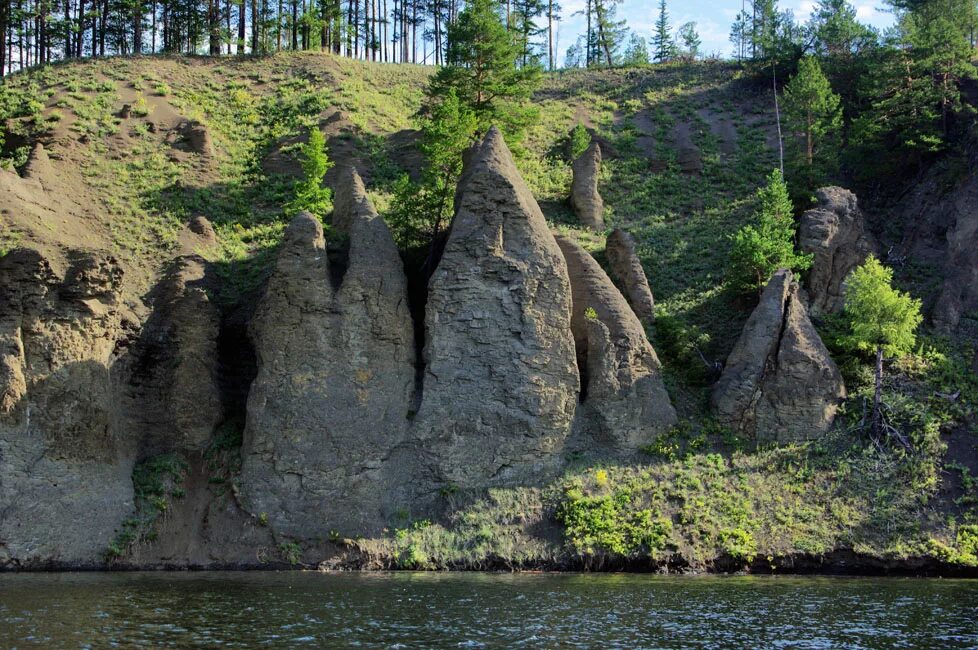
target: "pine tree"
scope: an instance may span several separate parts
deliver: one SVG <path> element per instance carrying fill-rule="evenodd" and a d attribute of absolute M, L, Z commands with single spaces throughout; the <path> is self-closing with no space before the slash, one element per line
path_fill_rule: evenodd
<path fill-rule="evenodd" d="M 676 45 L 672 38 L 666 4 L 666 0 L 660 0 L 659 7 L 659 14 L 656 23 L 652 41 L 653 49 L 653 59 L 659 63 L 664 63 L 674 58 L 676 54 Z"/>
<path fill-rule="evenodd" d="M 532 64 L 516 67 L 522 53 L 519 45 L 506 30 L 497 12 L 498 4 L 493 0 L 472 0 L 448 31 L 449 42 L 445 66 L 433 77 L 428 95 L 437 102 L 453 88 L 458 99 L 474 113 L 482 130 L 496 122 L 508 137 L 514 136 L 526 120 L 527 112 L 517 104 L 529 97 L 539 80 L 540 69 Z"/>
<path fill-rule="evenodd" d="M 893 271 L 871 256 L 863 265 L 853 270 L 846 281 L 844 309 L 844 315 L 848 319 L 851 330 L 849 341 L 855 348 L 875 354 L 875 384 L 871 431 L 874 437 L 879 437 L 884 428 L 882 409 L 882 387 L 884 355 L 894 356 L 907 354 L 915 344 L 915 332 L 922 319 L 920 312 L 921 302 L 892 287 Z"/>
<path fill-rule="evenodd" d="M 799 137 L 788 142 L 795 144 L 801 142 L 803 174 L 807 182 L 807 189 L 812 189 L 818 175 L 837 160 L 837 149 L 831 145 L 842 126 L 842 115 L 840 97 L 832 91 L 832 87 L 822 71 L 817 58 L 805 57 L 799 63 L 798 72 L 787 84 L 784 91 L 784 108 L 785 120 L 789 131 Z"/>
<path fill-rule="evenodd" d="M 630 35 L 629 41 L 622 60 L 623 66 L 634 66 L 647 65 L 651 62 L 646 39 L 634 33 Z"/>
<path fill-rule="evenodd" d="M 301 165 L 303 173 L 302 178 L 296 182 L 294 193 L 294 199 L 285 206 L 286 211 L 293 214 L 302 211 L 308 211 L 320 218 L 325 217 L 332 209 L 330 189 L 322 187 L 322 182 L 326 173 L 334 164 L 329 160 L 326 150 L 325 137 L 318 127 L 312 127 L 309 131 L 308 139 L 301 149 Z"/>
<path fill-rule="evenodd" d="M 792 202 L 780 170 L 774 170 L 768 178 L 768 184 L 758 190 L 757 199 L 759 206 L 751 223 L 740 229 L 734 236 L 731 254 L 730 279 L 735 288 L 745 292 L 761 290 L 776 270 L 783 269 L 802 271 L 811 266 L 811 256 L 797 254 L 794 249 L 795 226 Z"/>

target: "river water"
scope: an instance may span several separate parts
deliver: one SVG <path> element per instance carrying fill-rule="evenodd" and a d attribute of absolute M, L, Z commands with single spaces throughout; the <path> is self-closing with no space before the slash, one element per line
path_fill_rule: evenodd
<path fill-rule="evenodd" d="M 194 573 L 120 573 L 0 574 L 0 648 L 41 647 L 140 647 L 489 648 L 978 648 L 978 580 L 787 577 L 670 577 L 643 575 L 555 574 L 235 572 Z"/>

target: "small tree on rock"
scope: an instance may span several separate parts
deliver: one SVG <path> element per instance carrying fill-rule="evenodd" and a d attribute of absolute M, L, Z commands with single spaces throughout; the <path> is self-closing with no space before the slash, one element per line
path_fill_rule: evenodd
<path fill-rule="evenodd" d="M 811 256 L 796 253 L 794 246 L 795 226 L 792 203 L 781 172 L 775 169 L 768 178 L 768 183 L 757 191 L 758 208 L 754 215 L 753 222 L 740 229 L 733 237 L 730 274 L 733 285 L 741 291 L 759 291 L 764 287 L 774 272 L 780 269 L 803 271 L 811 266 Z"/>
<path fill-rule="evenodd" d="M 303 211 L 308 211 L 321 219 L 332 210 L 331 190 L 322 186 L 322 182 L 326 172 L 334 165 L 327 156 L 325 137 L 318 127 L 312 127 L 309 132 L 308 140 L 301 148 L 300 160 L 303 173 L 302 178 L 296 182 L 294 190 L 294 199 L 285 205 L 285 210 L 293 214 Z"/>
<path fill-rule="evenodd" d="M 915 344 L 915 332 L 922 319 L 920 312 L 921 302 L 892 287 L 893 272 L 871 256 L 863 265 L 854 269 L 848 277 L 845 291 L 844 314 L 848 318 L 851 330 L 850 343 L 859 350 L 875 353 L 875 384 L 873 408 L 871 419 L 871 433 L 877 439 L 883 431 L 884 425 L 882 410 L 882 384 L 884 355 L 896 356 L 907 354 Z"/>

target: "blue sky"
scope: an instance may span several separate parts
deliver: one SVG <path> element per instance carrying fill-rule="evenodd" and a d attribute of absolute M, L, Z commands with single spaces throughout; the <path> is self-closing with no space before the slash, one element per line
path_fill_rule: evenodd
<path fill-rule="evenodd" d="M 688 21 L 695 21 L 703 43 L 701 51 L 705 54 L 718 53 L 724 57 L 730 57 L 733 48 L 729 40 L 730 27 L 741 8 L 741 0 L 667 0 L 667 9 L 673 29 Z M 626 18 L 629 28 L 642 35 L 650 38 L 658 11 L 658 0 L 624 0 L 618 10 L 619 17 Z M 571 15 L 584 8 L 587 0 L 562 0 L 564 19 L 560 21 L 557 49 L 561 61 L 566 50 L 585 29 L 584 17 Z M 855 7 L 860 21 L 884 29 L 893 23 L 892 15 L 886 12 L 882 0 L 849 0 Z M 783 9 L 791 9 L 799 22 L 807 20 L 815 4 L 814 0 L 781 0 L 779 6 Z"/>

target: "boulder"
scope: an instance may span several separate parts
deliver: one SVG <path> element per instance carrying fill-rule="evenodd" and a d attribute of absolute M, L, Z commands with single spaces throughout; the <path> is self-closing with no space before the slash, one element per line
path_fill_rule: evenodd
<path fill-rule="evenodd" d="M 306 539 L 321 537 L 334 530 L 350 536 L 378 534 L 397 505 L 385 495 L 389 472 L 402 473 L 403 469 L 387 462 L 392 450 L 403 441 L 413 397 L 415 353 L 405 274 L 389 230 L 362 195 L 362 184 L 355 182 L 337 187 L 337 206 L 358 205 L 355 215 L 334 215 L 334 222 L 349 224 L 349 266 L 334 290 L 322 225 L 309 213 L 299 214 L 287 228 L 274 271 L 250 327 L 258 362 L 258 373 L 249 395 L 243 443 L 240 493 L 242 505 L 255 516 L 266 515 L 269 526 L 279 534 Z"/>
<path fill-rule="evenodd" d="M 759 443 L 787 443 L 817 438 L 831 427 L 838 407 L 846 394 L 841 374 L 811 323 L 797 283 L 793 281 L 791 272 L 783 269 L 773 276 L 728 358 L 722 374 L 712 392 L 711 403 L 720 423 L 754 438 Z"/>
<path fill-rule="evenodd" d="M 209 299 L 206 289 L 206 262 L 200 257 L 191 255 L 178 258 L 172 263 L 161 281 L 151 293 L 149 299 L 152 311 L 129 354 L 117 364 L 121 385 L 125 386 L 127 425 L 130 430 L 140 432 L 140 455 L 144 457 L 175 451 L 202 451 L 210 440 L 213 431 L 224 416 L 218 378 L 218 341 L 221 317 L 218 309 Z"/>
<path fill-rule="evenodd" d="M 582 225 L 596 231 L 602 231 L 605 227 L 603 216 L 603 200 L 598 190 L 598 183 L 602 158 L 601 149 L 597 142 L 592 141 L 590 145 L 572 165 L 572 183 L 570 201 L 572 207 Z"/>
<path fill-rule="evenodd" d="M 857 204 L 857 198 L 851 191 L 837 187 L 826 187 L 816 191 L 818 205 L 802 214 L 799 226 L 799 247 L 802 251 L 813 255 L 813 264 L 808 274 L 805 287 L 809 296 L 811 313 L 817 315 L 840 312 L 844 301 L 844 283 L 851 270 L 862 264 L 875 248 L 865 226 L 865 219 Z"/>
<path fill-rule="evenodd" d="M 541 480 L 541 473 L 559 463 L 559 453 L 570 431 L 578 397 L 579 379 L 571 327 L 571 291 L 564 259 L 533 196 L 518 173 L 500 132 L 494 127 L 468 154 L 456 196 L 455 213 L 443 254 L 429 282 L 425 326 L 423 397 L 417 417 L 419 436 L 431 456 L 436 481 L 465 489 Z"/>
<path fill-rule="evenodd" d="M 121 299 L 122 270 L 114 258 L 104 253 L 73 251 L 64 259 L 51 260 L 34 250 L 18 248 L 0 259 L 0 514 L 0 566 L 83 566 L 98 563 L 133 506 L 132 469 L 135 443 L 132 437 L 118 427 L 117 387 L 110 373 L 118 343 L 124 340 L 129 318 Z"/>
<path fill-rule="evenodd" d="M 212 156 L 214 152 L 212 139 L 205 125 L 196 120 L 189 120 L 179 125 L 179 133 L 187 150 L 204 157 L 208 157 Z"/>
<path fill-rule="evenodd" d="M 609 235 L 606 241 L 606 251 L 611 275 L 623 291 L 634 313 L 644 325 L 651 326 L 654 319 L 654 298 L 643 267 L 636 253 L 634 240 L 629 233 L 621 229 L 615 229 Z"/>
<path fill-rule="evenodd" d="M 572 292 L 573 305 L 572 328 L 582 380 L 583 408 L 579 410 L 579 418 L 586 420 L 585 427 L 596 441 L 623 451 L 633 451 L 646 444 L 676 423 L 677 417 L 663 383 L 660 361 L 646 337 L 644 328 L 619 291 L 591 255 L 568 237 L 557 235 L 556 239 L 566 261 Z"/>

